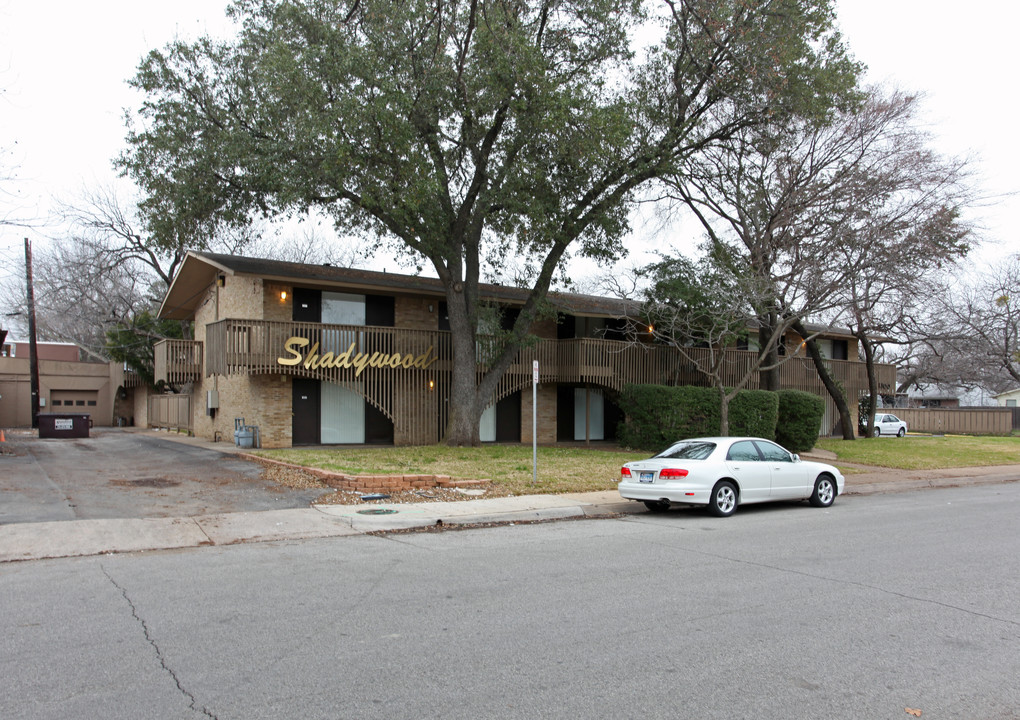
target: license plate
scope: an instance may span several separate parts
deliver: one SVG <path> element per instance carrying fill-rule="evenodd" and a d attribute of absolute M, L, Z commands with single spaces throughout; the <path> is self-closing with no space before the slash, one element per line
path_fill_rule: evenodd
<path fill-rule="evenodd" d="M 639 479 L 640 482 L 650 483 L 653 482 L 654 476 L 654 472 L 640 472 Z"/>

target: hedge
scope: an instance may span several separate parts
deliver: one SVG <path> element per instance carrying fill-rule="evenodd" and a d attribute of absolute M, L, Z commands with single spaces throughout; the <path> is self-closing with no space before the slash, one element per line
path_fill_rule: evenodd
<path fill-rule="evenodd" d="M 779 398 L 777 393 L 764 390 L 741 390 L 729 404 L 729 435 L 734 436 L 747 436 L 771 439 L 775 437 L 779 415 Z"/>
<path fill-rule="evenodd" d="M 713 388 L 689 386 L 673 387 L 658 385 L 626 385 L 621 396 L 621 407 L 627 416 L 618 429 L 618 439 L 624 446 L 659 452 L 681 438 L 718 435 L 720 419 L 719 397 Z"/>
<path fill-rule="evenodd" d="M 721 427 L 721 409 L 718 389 L 696 386 L 626 385 L 621 395 L 621 407 L 627 416 L 618 429 L 617 437 L 624 446 L 657 452 L 684 438 L 711 436 L 719 435 Z M 739 392 L 729 404 L 729 434 L 773 438 L 777 427 L 779 402 L 776 393 L 757 390 L 745 390 Z"/>
<path fill-rule="evenodd" d="M 821 397 L 807 392 L 795 390 L 782 390 L 777 393 L 779 402 L 779 420 L 776 432 L 776 441 L 792 452 L 804 452 L 813 448 L 818 438 L 825 405 Z"/>

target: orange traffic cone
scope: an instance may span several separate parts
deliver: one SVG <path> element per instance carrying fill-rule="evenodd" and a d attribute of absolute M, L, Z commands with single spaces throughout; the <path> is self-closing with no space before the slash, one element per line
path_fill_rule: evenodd
<path fill-rule="evenodd" d="M 0 442 L 5 442 L 5 437 L 4 432 L 1 428 L 0 430 Z"/>

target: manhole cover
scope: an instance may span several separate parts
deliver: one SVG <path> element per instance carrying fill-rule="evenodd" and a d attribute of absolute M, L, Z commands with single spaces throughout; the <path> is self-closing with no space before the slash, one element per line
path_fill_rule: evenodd
<path fill-rule="evenodd" d="M 366 509 L 357 511 L 358 514 L 373 515 L 384 515 L 395 514 L 399 511 L 393 509 L 383 508 L 374 508 L 370 509 Z"/>
<path fill-rule="evenodd" d="M 163 478 L 141 478 L 132 480 L 122 480 L 120 479 L 111 481 L 112 484 L 123 486 L 161 488 L 173 487 L 179 485 L 180 481 Z"/>

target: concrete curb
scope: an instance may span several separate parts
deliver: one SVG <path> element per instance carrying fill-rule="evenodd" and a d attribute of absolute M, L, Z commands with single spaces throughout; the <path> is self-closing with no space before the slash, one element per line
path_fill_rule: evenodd
<path fill-rule="evenodd" d="M 611 511 L 594 504 L 577 502 L 574 498 L 547 495 L 411 505 L 332 505 L 298 509 L 218 514 L 196 517 L 86 520 L 0 525 L 0 563 L 119 553 L 230 545 L 241 543 L 337 537 L 441 525 L 529 522 L 601 515 Z M 364 514 L 365 510 L 391 510 L 392 514 Z M 630 512 L 644 511 L 642 505 L 630 503 Z"/>

